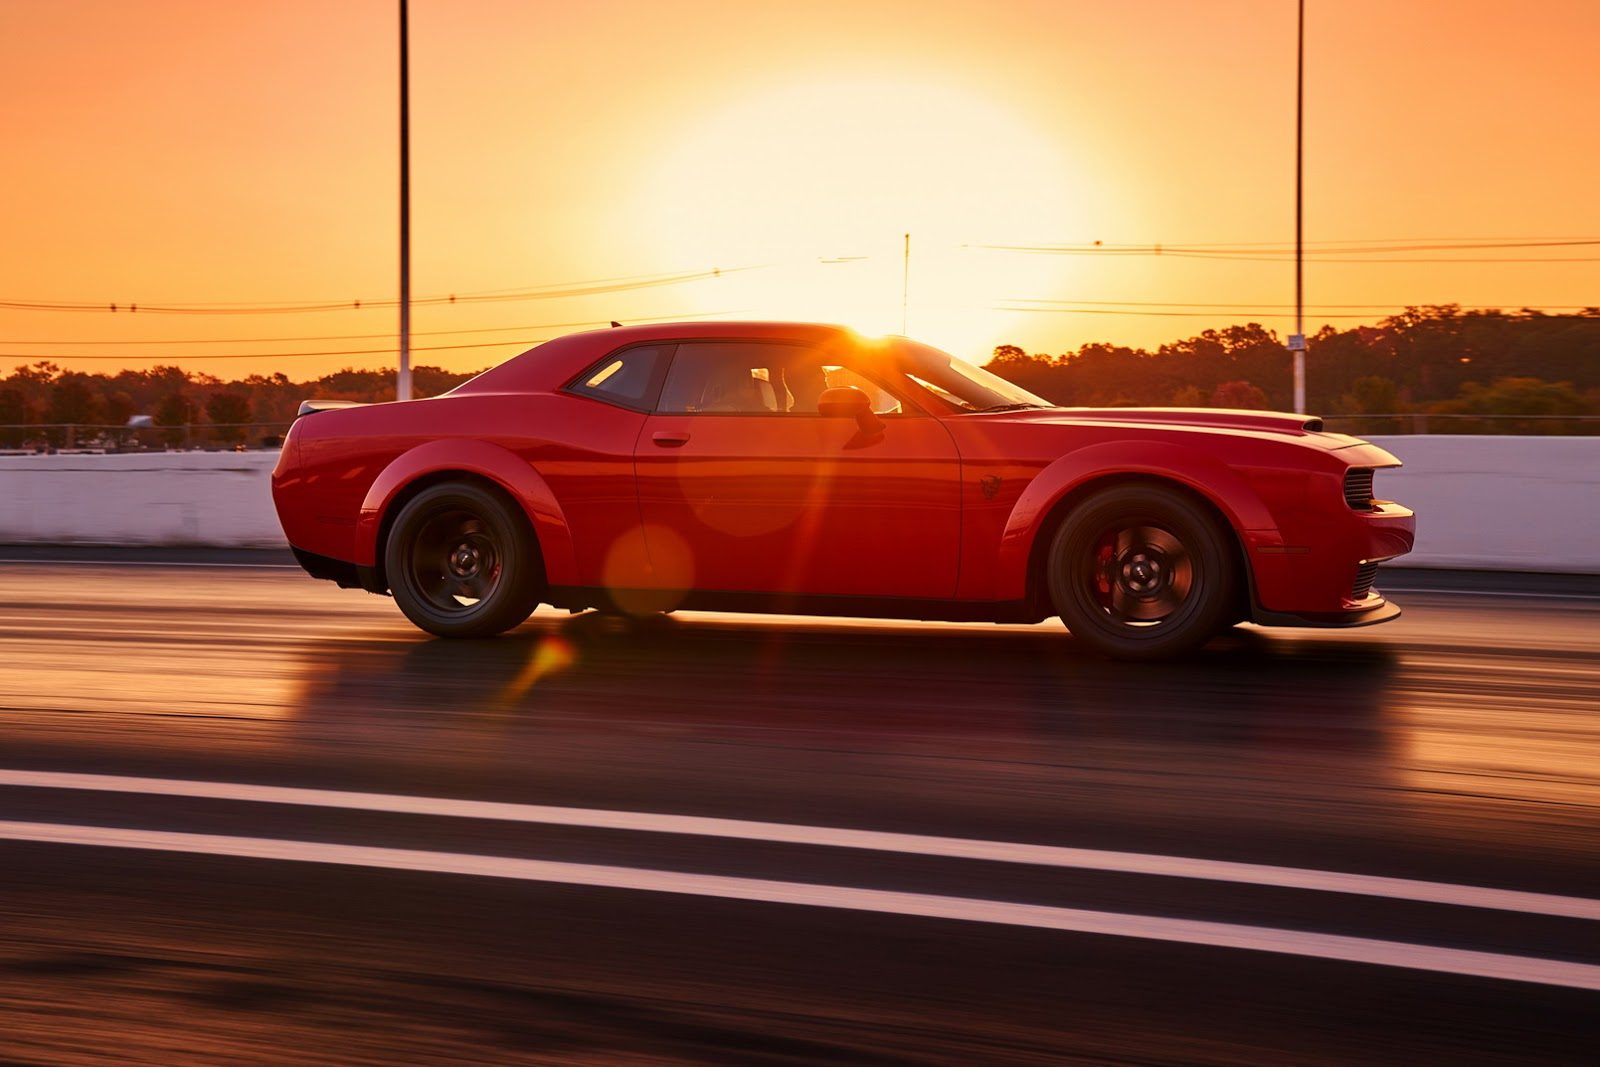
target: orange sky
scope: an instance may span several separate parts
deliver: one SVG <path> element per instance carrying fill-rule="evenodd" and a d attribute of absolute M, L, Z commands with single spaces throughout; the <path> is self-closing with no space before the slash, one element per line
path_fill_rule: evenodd
<path fill-rule="evenodd" d="M 971 244 L 1288 242 L 1292 237 L 1292 0 L 931 3 L 927 0 L 537 4 L 504 0 L 412 0 L 414 294 L 424 297 L 756 265 L 720 278 L 605 294 L 418 307 L 415 346 L 507 344 L 417 352 L 416 362 L 479 368 L 579 322 L 715 313 L 845 321 L 867 330 L 899 330 L 902 232 L 912 231 L 909 332 L 972 358 L 1006 340 L 1055 353 L 1095 339 L 1151 345 L 1213 325 L 1256 319 L 1285 332 L 1293 278 L 1290 263 L 1137 256 L 1046 256 L 972 249 Z M 1 10 L 0 299 L 159 305 L 395 299 L 395 5 L 391 0 L 243 3 L 191 0 L 7 0 Z M 1309 0 L 1307 241 L 1600 237 L 1599 3 L 1546 0 L 1517 5 L 1481 0 Z M 0 369 L 40 356 L 87 370 L 174 363 L 227 376 L 283 370 L 297 376 L 390 361 L 393 309 L 313 313 L 177 315 L 0 310 Z M 1593 260 L 1562 263 L 1311 263 L 1306 276 L 1309 305 L 1589 305 L 1600 303 L 1600 246 L 1449 253 L 1445 256 Z M 999 311 L 1039 298 L 1116 311 L 1201 311 L 1201 316 Z M 1334 314 L 1379 318 L 1381 308 L 1330 308 L 1309 315 L 1308 333 Z M 366 350 L 377 353 L 290 358 L 269 353 Z M 215 344 L 61 344 L 186 339 Z"/>

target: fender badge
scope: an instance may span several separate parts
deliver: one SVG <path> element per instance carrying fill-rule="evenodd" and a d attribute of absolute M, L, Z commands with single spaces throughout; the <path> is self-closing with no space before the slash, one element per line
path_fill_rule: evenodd
<path fill-rule="evenodd" d="M 998 492 L 1002 484 L 1002 480 L 999 476 L 993 475 L 985 475 L 980 478 L 980 487 L 985 499 L 993 499 Z"/>

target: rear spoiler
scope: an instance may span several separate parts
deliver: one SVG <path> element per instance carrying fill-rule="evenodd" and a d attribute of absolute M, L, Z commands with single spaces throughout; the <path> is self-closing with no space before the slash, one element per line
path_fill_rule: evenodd
<path fill-rule="evenodd" d="M 302 401 L 296 414 L 296 419 L 323 411 L 334 410 L 367 405 L 360 402 L 340 400 L 319 400 L 313 399 Z"/>

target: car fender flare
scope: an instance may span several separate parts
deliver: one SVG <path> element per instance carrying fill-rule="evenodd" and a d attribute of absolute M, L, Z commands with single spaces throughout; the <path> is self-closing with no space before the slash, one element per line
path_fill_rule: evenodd
<path fill-rule="evenodd" d="M 497 484 L 520 504 L 535 531 L 549 584 L 573 584 L 576 580 L 576 565 L 571 530 L 551 488 L 534 467 L 504 447 L 486 441 L 456 438 L 428 442 L 410 449 L 390 462 L 372 483 L 362 503 L 356 533 L 357 564 L 376 567 L 378 539 L 383 520 L 397 496 L 419 478 L 442 472 L 459 472 L 484 478 Z"/>
<path fill-rule="evenodd" d="M 1037 539 L 1056 506 L 1068 495 L 1089 482 L 1108 477 L 1148 476 L 1181 484 L 1217 507 L 1246 546 L 1263 541 L 1271 543 L 1278 525 L 1257 492 L 1238 473 L 1219 460 L 1170 443 L 1155 441 L 1112 441 L 1069 452 L 1045 467 L 1019 496 L 1012 509 L 1001 538 L 998 575 L 1004 587 L 998 594 L 1001 598 L 1027 595 L 1028 570 Z M 1245 565 L 1251 566 L 1247 551 Z"/>

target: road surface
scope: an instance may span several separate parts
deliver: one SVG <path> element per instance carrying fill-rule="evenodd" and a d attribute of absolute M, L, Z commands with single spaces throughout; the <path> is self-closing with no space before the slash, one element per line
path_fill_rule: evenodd
<path fill-rule="evenodd" d="M 384 600 L 267 566 L 192 566 L 145 559 L 113 565 L 36 560 L 0 564 L 0 1062 L 1060 1063 L 1595 1063 L 1600 1015 L 1600 598 L 1454 591 L 1393 594 L 1408 610 L 1394 625 L 1348 632 L 1240 630 L 1185 663 L 1129 667 L 1089 657 L 1055 626 L 938 625 L 679 614 L 640 622 L 542 612 L 508 638 L 461 644 L 424 639 Z"/>

